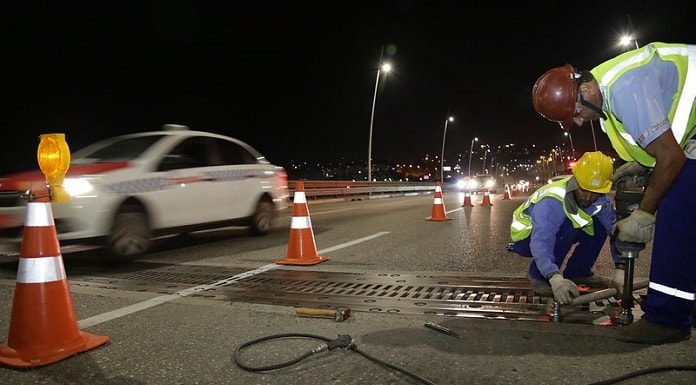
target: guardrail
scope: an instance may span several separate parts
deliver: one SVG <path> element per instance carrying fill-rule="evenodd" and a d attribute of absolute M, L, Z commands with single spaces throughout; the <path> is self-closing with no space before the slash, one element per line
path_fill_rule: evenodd
<path fill-rule="evenodd" d="M 378 182 L 355 181 L 303 181 L 305 192 L 307 198 L 316 199 L 343 198 L 365 196 L 375 196 L 375 198 L 393 194 L 397 194 L 404 195 L 409 193 L 432 192 L 435 188 L 435 182 Z M 297 181 L 288 181 L 288 186 L 291 196 L 294 195 L 295 185 Z"/>

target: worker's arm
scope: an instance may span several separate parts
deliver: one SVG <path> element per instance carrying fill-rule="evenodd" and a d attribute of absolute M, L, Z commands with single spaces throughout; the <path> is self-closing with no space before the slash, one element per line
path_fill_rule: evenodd
<path fill-rule="evenodd" d="M 529 213 L 532 219 L 532 232 L 530 240 L 530 249 L 535 263 L 541 274 L 548 279 L 552 274 L 560 272 L 560 268 L 555 263 L 554 249 L 556 241 L 556 235 L 561 225 L 566 218 L 561 202 L 553 198 L 544 198 L 530 208 Z"/>
<path fill-rule="evenodd" d="M 685 154 L 673 136 L 672 130 L 667 130 L 646 146 L 646 151 L 656 158 L 656 163 L 653 170 L 651 178 L 639 207 L 640 210 L 654 214 L 662 198 L 666 193 L 681 170 L 686 160 Z"/>

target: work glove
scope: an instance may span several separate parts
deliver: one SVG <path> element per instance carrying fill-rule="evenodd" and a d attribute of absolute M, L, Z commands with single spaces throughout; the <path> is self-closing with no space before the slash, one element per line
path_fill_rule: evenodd
<path fill-rule="evenodd" d="M 642 210 L 634 210 L 630 216 L 616 223 L 614 231 L 617 240 L 625 242 L 647 243 L 652 240 L 655 221 L 655 216 Z"/>
<path fill-rule="evenodd" d="M 615 186 L 622 185 L 623 188 L 643 187 L 641 184 L 647 183 L 647 180 L 644 181 L 645 178 L 637 178 L 640 176 L 644 176 L 648 174 L 649 170 L 648 168 L 635 161 L 629 161 L 616 169 L 612 179 Z"/>
<path fill-rule="evenodd" d="M 549 279 L 555 299 L 562 304 L 569 304 L 573 299 L 579 295 L 579 293 L 576 285 L 572 280 L 566 279 L 560 274 L 555 274 Z"/>
<path fill-rule="evenodd" d="M 613 273 L 613 275 L 610 282 L 610 287 L 614 287 L 617 291 L 617 295 L 619 296 L 623 296 L 624 282 L 625 273 L 624 269 L 618 268 L 616 268 Z"/>

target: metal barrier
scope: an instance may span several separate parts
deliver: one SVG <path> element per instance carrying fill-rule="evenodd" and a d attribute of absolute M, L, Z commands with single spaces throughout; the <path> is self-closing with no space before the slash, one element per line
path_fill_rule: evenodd
<path fill-rule="evenodd" d="M 436 185 L 432 182 L 382 182 L 352 181 L 302 181 L 304 185 L 306 197 L 312 199 L 347 198 L 357 198 L 363 196 L 368 196 L 383 197 L 393 194 L 404 195 L 410 193 L 433 192 Z M 288 181 L 288 187 L 293 197 L 296 181 Z"/>

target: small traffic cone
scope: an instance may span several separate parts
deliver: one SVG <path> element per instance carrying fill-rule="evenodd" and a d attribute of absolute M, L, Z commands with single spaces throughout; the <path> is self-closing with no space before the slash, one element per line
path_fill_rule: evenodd
<path fill-rule="evenodd" d="M 431 217 L 426 218 L 426 220 L 433 221 L 445 221 L 450 220 L 446 215 L 441 186 L 440 182 L 437 181 L 434 196 L 434 204 L 433 202 Z"/>
<path fill-rule="evenodd" d="M 474 207 L 471 201 L 471 198 L 469 190 L 466 190 L 465 193 L 464 201 L 461 207 Z"/>
<path fill-rule="evenodd" d="M 286 258 L 276 261 L 275 264 L 292 265 L 314 265 L 329 260 L 330 257 L 318 256 L 307 203 L 304 188 L 303 182 L 296 182 L 293 204 L 293 216 L 291 222 L 288 246 Z"/>
<path fill-rule="evenodd" d="M 95 348 L 108 342 L 109 336 L 98 336 L 79 330 L 73 308 L 72 299 L 67 281 L 50 204 L 47 198 L 41 198 L 28 203 L 20 255 L 8 340 L 0 346 L 0 364 L 16 368 L 28 368 L 48 365 L 72 356 Z"/>
<path fill-rule="evenodd" d="M 506 184 L 504 188 L 505 190 L 504 195 L 502 199 L 503 200 L 510 200 L 510 189 L 509 185 Z"/>
<path fill-rule="evenodd" d="M 490 200 L 490 195 L 488 190 L 487 189 L 484 193 L 483 199 L 481 205 L 482 206 L 492 206 L 492 204 Z"/>

